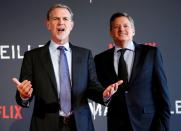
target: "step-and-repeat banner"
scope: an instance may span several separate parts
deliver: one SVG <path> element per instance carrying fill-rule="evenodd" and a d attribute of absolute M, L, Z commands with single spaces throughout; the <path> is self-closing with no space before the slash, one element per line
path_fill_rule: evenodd
<path fill-rule="evenodd" d="M 50 39 L 49 34 L 45 26 L 46 12 L 51 5 L 61 2 L 71 7 L 74 13 L 75 28 L 73 30 L 71 34 L 71 42 L 75 43 L 79 46 L 91 49 L 94 55 L 108 48 L 112 41 L 109 35 L 109 19 L 112 14 L 118 11 L 123 11 L 128 13 L 134 18 L 136 29 L 136 33 L 134 40 L 139 43 L 155 42 L 162 52 L 164 62 L 164 66 L 168 80 L 168 84 L 170 92 L 172 108 L 171 109 L 171 131 L 181 131 L 181 82 L 180 84 L 181 64 L 180 60 L 181 54 L 181 17 L 180 12 L 181 4 L 181 0 L 68 0 L 25 0 L 1 0 L 0 3 L 0 131 L 28 131 L 30 122 L 33 105 L 30 106 L 30 108 L 24 109 L 17 105 L 15 101 L 15 96 L 16 88 L 11 81 L 11 77 L 19 77 L 20 70 L 24 52 L 43 45 L 45 43 Z M 96 130 L 97 131 L 106 131 L 106 118 L 107 108 L 91 101 L 89 103 Z"/>

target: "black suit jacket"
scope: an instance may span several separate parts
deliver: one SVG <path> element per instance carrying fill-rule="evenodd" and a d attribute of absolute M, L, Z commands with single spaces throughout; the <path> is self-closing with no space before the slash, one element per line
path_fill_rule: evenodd
<path fill-rule="evenodd" d="M 121 95 L 124 95 L 128 116 L 130 121 L 131 127 L 134 131 L 168 131 L 169 129 L 170 108 L 170 104 L 168 92 L 167 83 L 166 77 L 164 73 L 162 60 L 161 55 L 158 49 L 159 48 L 138 44 L 134 43 L 135 47 L 135 56 L 132 70 L 130 79 L 127 86 L 127 90 Z M 95 57 L 95 61 L 98 78 L 102 85 L 106 87 L 108 85 L 117 81 L 118 79 L 117 75 L 114 69 L 114 47 L 96 56 Z M 117 91 L 112 97 L 108 107 L 108 125 L 113 129 L 111 122 L 115 120 L 118 121 L 124 118 L 120 114 L 121 109 L 124 108 L 120 103 L 121 98 L 119 94 L 121 92 Z M 116 125 L 120 126 L 121 122 Z"/>
<path fill-rule="evenodd" d="M 28 107 L 33 97 L 35 97 L 34 104 L 34 108 L 32 117 L 30 131 L 58 131 L 59 119 L 59 109 L 60 111 L 59 100 L 57 90 L 57 86 L 54 72 L 52 62 L 50 57 L 49 48 L 49 41 L 46 45 L 40 48 L 34 49 L 25 53 L 22 65 L 20 76 L 20 82 L 26 79 L 31 81 L 33 89 L 33 95 L 31 99 L 27 102 L 22 101 L 17 90 L 16 99 L 18 104 L 24 107 Z M 102 95 L 103 89 L 97 80 L 97 78 L 93 58 L 90 50 L 78 47 L 71 44 L 70 43 L 70 47 L 72 51 L 72 104 L 73 112 L 75 116 L 77 131 L 94 131 L 93 122 L 92 122 L 90 109 L 88 103 L 88 98 L 89 98 L 97 102 L 102 102 Z"/>

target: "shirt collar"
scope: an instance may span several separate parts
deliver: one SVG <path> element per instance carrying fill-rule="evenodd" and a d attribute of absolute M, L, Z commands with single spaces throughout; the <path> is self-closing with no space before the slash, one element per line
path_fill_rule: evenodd
<path fill-rule="evenodd" d="M 125 49 L 132 51 L 136 50 L 135 49 L 135 47 L 132 41 L 126 45 Z M 123 48 L 118 47 L 115 43 L 115 52 L 116 52 L 121 49 Z"/>
<path fill-rule="evenodd" d="M 56 49 L 60 46 L 64 46 L 67 51 L 70 51 L 70 47 L 68 42 L 62 45 L 60 45 L 56 43 L 52 40 L 51 40 L 50 44 L 50 48 L 54 50 L 58 50 Z"/>

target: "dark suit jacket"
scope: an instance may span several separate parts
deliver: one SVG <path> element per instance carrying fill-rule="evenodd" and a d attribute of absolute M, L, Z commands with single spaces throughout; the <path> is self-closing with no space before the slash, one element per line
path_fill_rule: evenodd
<path fill-rule="evenodd" d="M 59 117 L 59 109 L 60 111 L 59 100 L 57 90 L 57 86 L 54 72 L 53 67 L 50 56 L 49 49 L 49 41 L 46 45 L 40 48 L 34 49 L 25 53 L 22 65 L 20 76 L 20 82 L 26 79 L 32 82 L 33 91 L 33 95 L 31 99 L 27 102 L 22 101 L 17 91 L 16 98 L 18 104 L 24 107 L 28 107 L 29 101 L 30 103 L 34 95 L 35 98 L 34 103 L 34 108 L 32 117 L 30 131 L 58 131 Z M 102 102 L 102 95 L 103 89 L 97 80 L 97 78 L 93 58 L 90 50 L 71 45 L 70 43 L 70 47 L 72 51 L 72 104 L 73 112 L 75 116 L 77 131 L 94 131 L 93 122 L 92 122 L 90 109 L 88 103 L 88 98 L 89 98 L 97 102 Z"/>
<path fill-rule="evenodd" d="M 132 70 L 131 77 L 127 86 L 127 90 L 123 94 L 125 97 L 125 101 L 129 119 L 132 127 L 133 131 L 169 131 L 170 105 L 168 92 L 166 76 L 165 76 L 163 68 L 161 55 L 158 48 L 139 44 L 134 43 L 135 47 L 135 55 L 134 62 Z M 96 56 L 95 57 L 95 62 L 97 74 L 99 80 L 104 87 L 112 83 L 117 82 L 118 78 L 115 72 L 113 63 L 114 59 L 114 47 Z M 121 97 L 119 99 L 119 90 L 112 97 L 108 107 L 108 121 L 115 119 L 117 119 L 117 121 L 123 117 L 119 116 L 122 105 L 120 105 L 120 101 Z M 108 124 L 109 126 L 113 126 L 109 123 Z M 118 126 L 122 123 L 118 124 Z"/>

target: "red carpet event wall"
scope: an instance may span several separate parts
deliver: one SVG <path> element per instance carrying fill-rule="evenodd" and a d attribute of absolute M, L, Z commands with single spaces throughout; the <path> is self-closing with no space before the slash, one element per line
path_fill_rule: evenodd
<path fill-rule="evenodd" d="M 80 46 L 91 49 L 94 55 L 95 55 L 107 49 L 112 44 L 112 40 L 109 34 L 109 20 L 112 14 L 119 11 L 126 12 L 132 16 L 135 22 L 136 33 L 134 39 L 137 43 L 155 43 L 161 50 L 163 58 L 165 71 L 167 76 L 171 102 L 171 124 L 170 122 L 171 131 L 181 131 L 181 82 L 180 84 L 181 76 L 181 64 L 180 60 L 181 54 L 181 17 L 180 12 L 181 4 L 181 0 L 60 0 L 62 1 L 54 0 L 14 0 L 16 1 L 8 0 L 1 0 L 0 3 L 0 131 L 28 131 L 33 107 L 32 103 L 30 108 L 24 109 L 16 104 L 15 97 L 16 88 L 10 79 L 13 77 L 19 77 L 20 70 L 24 52 L 43 45 L 45 43 L 50 39 L 49 34 L 45 26 L 46 12 L 50 6 L 56 3 L 62 3 L 70 6 L 74 14 L 74 19 L 75 25 L 71 35 L 70 41 Z M 107 108 L 91 101 L 89 103 L 96 131 L 106 131 L 107 129 L 106 118 Z"/>

